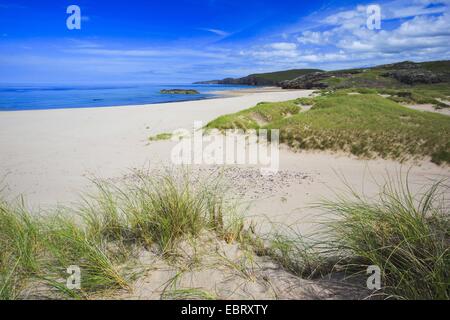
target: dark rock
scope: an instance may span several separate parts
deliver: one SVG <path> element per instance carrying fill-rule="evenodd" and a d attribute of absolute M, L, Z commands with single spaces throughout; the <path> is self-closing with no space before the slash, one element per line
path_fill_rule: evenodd
<path fill-rule="evenodd" d="M 390 77 L 395 79 L 403 83 L 411 85 L 414 84 L 418 84 L 422 83 L 426 84 L 437 83 L 444 81 L 443 80 L 440 75 L 437 74 L 430 71 L 419 68 L 413 68 L 409 69 L 403 69 L 390 71 L 381 75 L 385 77 Z"/>
<path fill-rule="evenodd" d="M 333 76 L 328 73 L 324 72 L 314 72 L 316 73 L 311 73 L 303 75 L 292 80 L 284 81 L 280 83 L 281 87 L 284 89 L 308 89 L 325 88 L 329 86 L 325 83 L 321 82 L 320 81 Z"/>
<path fill-rule="evenodd" d="M 402 62 L 401 62 L 390 64 L 383 65 L 379 66 L 379 68 L 397 70 L 406 70 L 417 69 L 421 69 L 421 65 L 420 64 L 409 61 L 404 61 Z"/>
<path fill-rule="evenodd" d="M 159 91 L 161 92 L 159 93 L 164 94 L 198 94 L 200 93 L 196 90 L 190 89 L 164 89 Z"/>
<path fill-rule="evenodd" d="M 216 84 L 237 85 L 261 86 L 273 86 L 277 85 L 277 81 L 271 79 L 267 79 L 256 76 L 251 75 L 246 77 L 238 78 L 227 78 L 220 80 L 203 81 L 199 82 L 195 82 L 194 84 Z"/>

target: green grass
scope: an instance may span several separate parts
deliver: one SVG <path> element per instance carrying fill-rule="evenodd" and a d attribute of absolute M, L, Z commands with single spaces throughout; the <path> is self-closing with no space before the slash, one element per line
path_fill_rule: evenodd
<path fill-rule="evenodd" d="M 423 62 L 419 64 L 426 69 L 431 71 L 440 73 L 443 72 L 450 73 L 450 60 L 447 60 L 443 61 L 437 61 Z"/>
<path fill-rule="evenodd" d="M 387 92 L 393 95 L 389 99 L 399 102 L 410 104 L 433 104 L 437 108 L 449 108 L 449 105 L 438 100 L 450 101 L 450 89 L 448 85 L 444 86 L 440 85 L 435 85 L 431 86 L 421 85 L 422 86 L 417 86 L 412 89 L 399 90 L 391 92 Z"/>
<path fill-rule="evenodd" d="M 287 144 L 295 149 L 306 149 L 344 151 L 360 157 L 371 158 L 376 157 L 396 159 L 401 161 L 412 158 L 421 158 L 430 157 L 433 162 L 440 164 L 445 162 L 450 163 L 449 151 L 450 147 L 450 120 L 447 116 L 428 112 L 422 112 L 409 109 L 381 96 L 364 92 L 373 92 L 369 89 L 364 89 L 360 95 L 348 95 L 349 90 L 335 92 L 312 98 L 304 98 L 288 102 L 264 104 L 233 114 L 220 117 L 208 124 L 207 128 L 227 129 L 232 128 L 237 128 L 246 130 L 263 128 L 280 130 L 280 141 Z M 314 105 L 310 110 L 299 113 L 299 105 Z M 261 123 L 256 122 L 257 117 L 267 120 Z"/>
<path fill-rule="evenodd" d="M 334 89 L 325 89 L 321 91 L 322 94 L 339 93 L 349 93 L 354 92 L 364 94 L 373 94 L 388 95 L 387 99 L 397 102 L 407 104 L 432 104 L 436 108 L 449 108 L 449 105 L 441 101 L 450 101 L 450 86 L 446 83 L 441 83 L 441 84 L 407 86 L 395 88 L 378 88 L 356 87 L 348 87 L 345 89 L 340 89 L 337 91 Z"/>
<path fill-rule="evenodd" d="M 258 255 L 267 255 L 288 271 L 302 278 L 316 278 L 327 275 L 337 270 L 345 270 L 347 276 L 365 275 L 366 266 L 378 265 L 382 272 L 382 289 L 373 293 L 387 298 L 406 299 L 450 299 L 450 219 L 447 200 L 449 186 L 440 181 L 416 194 L 411 193 L 407 179 L 388 180 L 378 198 L 367 199 L 352 191 L 349 196 L 339 194 L 336 201 L 323 201 L 318 206 L 332 214 L 333 219 L 324 222 L 323 237 L 319 239 L 306 239 L 292 227 L 279 228 L 265 238 L 261 238 L 243 229 L 244 222 L 226 200 L 226 193 L 220 181 L 204 177 L 193 177 L 186 171 L 150 175 L 137 171 L 131 181 L 120 184 L 96 180 L 97 191 L 89 193 L 78 206 L 55 212 L 45 217 L 30 215 L 21 201 L 13 205 L 0 201 L 0 299 L 14 299 L 23 298 L 24 289 L 39 283 L 44 284 L 49 291 L 48 296 L 54 298 L 72 298 L 79 299 L 105 296 L 113 290 L 128 290 L 137 250 L 147 249 L 158 250 L 162 257 L 171 257 L 181 240 L 198 238 L 203 232 L 211 232 L 226 242 L 238 241 L 242 249 L 251 247 Z M 175 287 L 166 291 L 161 298 L 180 299 L 214 299 L 214 295 L 201 289 Z M 78 265 L 81 269 L 81 291 L 68 290 L 65 285 L 66 270 L 69 265 Z M 253 266 L 253 256 L 249 254 L 239 264 L 225 258 L 223 262 L 250 279 L 254 278 L 253 267 L 249 268 L 247 262 Z"/>
<path fill-rule="evenodd" d="M 12 300 L 16 299 L 19 295 L 22 288 L 23 282 L 22 284 L 23 279 L 18 275 L 20 264 L 20 260 L 11 257 L 11 253 L 3 251 L 0 254 L 0 300 Z"/>
<path fill-rule="evenodd" d="M 329 86 L 329 89 L 333 89 L 360 88 L 402 88 L 404 85 L 398 81 L 392 78 L 382 76 L 385 70 L 381 71 L 376 69 L 368 69 L 367 71 L 359 73 L 353 73 L 351 77 L 344 77 L 337 72 L 337 76 L 328 78 L 321 81 Z"/>
<path fill-rule="evenodd" d="M 329 231 L 333 241 L 328 242 L 330 249 L 343 259 L 349 259 L 355 261 L 348 267 L 355 272 L 359 269 L 363 274 L 369 265 L 376 265 L 380 267 L 382 272 L 382 290 L 378 293 L 386 297 L 406 299 L 443 299 L 448 300 L 450 296 L 450 218 L 447 204 L 445 197 L 448 187 L 439 182 L 435 183 L 419 194 L 411 194 L 407 179 L 397 181 L 389 180 L 377 201 L 370 201 L 355 193 L 350 197 L 342 197 L 336 201 L 327 201 L 322 203 L 323 207 L 327 209 L 336 216 L 336 220 L 329 224 Z"/>
<path fill-rule="evenodd" d="M 440 181 L 424 187 L 420 192 L 413 194 L 407 178 L 400 177 L 396 179 L 388 178 L 378 197 L 369 199 L 350 189 L 348 193 L 337 194 L 337 200 L 325 200 L 315 205 L 327 213 L 326 218 L 320 218 L 322 226 L 313 235 L 306 238 L 292 226 L 277 227 L 264 237 L 254 236 L 247 240 L 251 244 L 258 255 L 269 256 L 288 271 L 303 278 L 332 277 L 334 273 L 342 274 L 355 285 L 365 289 L 367 276 L 366 271 L 369 266 L 377 265 L 381 271 L 381 286 L 380 290 L 367 291 L 368 297 L 380 297 L 384 299 L 435 299 L 450 300 L 450 215 L 447 196 L 449 186 Z"/>
<path fill-rule="evenodd" d="M 204 290 L 195 288 L 187 288 L 185 289 L 178 289 L 170 290 L 166 292 L 162 295 L 162 300 L 216 300 L 217 296 L 214 294 Z"/>
<path fill-rule="evenodd" d="M 64 280 L 69 276 L 66 272 L 68 266 L 75 265 L 79 266 L 81 270 L 81 295 L 86 295 L 90 293 L 102 290 L 108 290 L 121 288 L 124 289 L 128 288 L 127 280 L 125 279 L 125 275 L 120 272 L 118 265 L 115 260 L 115 256 L 112 252 L 108 250 L 108 244 L 104 241 L 89 236 L 84 227 L 67 217 L 55 217 L 45 225 L 43 232 L 43 239 L 47 257 L 44 265 L 42 278 L 51 286 L 60 289 L 61 284 L 65 284 Z"/>
<path fill-rule="evenodd" d="M 325 275 L 331 271 L 333 267 L 328 260 L 318 253 L 315 242 L 306 239 L 292 226 L 285 226 L 281 225 L 273 228 L 268 236 L 267 234 L 264 240 L 267 244 L 260 254 L 271 257 L 275 261 L 281 265 L 284 269 L 302 278 L 312 279 Z"/>
<path fill-rule="evenodd" d="M 19 295 L 25 284 L 25 279 L 29 277 L 35 277 L 39 270 L 39 262 L 37 256 L 40 251 L 39 238 L 39 221 L 27 213 L 21 200 L 17 205 L 12 205 L 0 200 L 0 295 L 0 299 L 14 299 Z"/>
<path fill-rule="evenodd" d="M 255 107 L 235 113 L 236 114 L 222 116 L 207 124 L 206 129 L 240 129 L 245 130 L 254 129 L 258 129 L 266 124 L 286 118 L 299 113 L 301 109 L 295 101 L 285 101 L 287 102 L 272 103 L 266 102 L 260 103 Z"/>
<path fill-rule="evenodd" d="M 101 238 L 118 241 L 125 244 L 130 242 L 137 243 L 147 247 L 156 245 L 163 254 L 169 254 L 180 239 L 189 236 L 197 237 L 202 231 L 208 230 L 213 231 L 224 237 L 232 235 L 236 237 L 240 227 L 240 218 L 233 219 L 232 214 L 234 208 L 226 202 L 226 192 L 219 181 L 209 181 L 199 178 L 191 177 L 188 172 L 179 172 L 176 174 L 168 173 L 151 177 L 145 174 L 136 173 L 136 182 L 118 188 L 113 184 L 105 182 L 97 182 L 99 192 L 92 200 L 87 200 L 81 211 L 89 233 Z"/>
<path fill-rule="evenodd" d="M 21 292 L 29 283 L 40 283 L 54 289 L 49 295 L 68 294 L 72 297 L 81 297 L 90 291 L 96 291 L 113 287 L 126 287 L 126 283 L 116 270 L 104 246 L 95 239 L 88 237 L 83 228 L 68 218 L 55 215 L 44 219 L 30 214 L 21 202 L 13 206 L 2 202 L 0 206 L 0 243 L 2 250 L 0 254 L 0 299 L 14 299 L 20 297 Z M 65 289 L 65 280 L 68 276 L 66 269 L 71 265 L 79 265 L 82 269 L 82 292 L 71 292 Z"/>
<path fill-rule="evenodd" d="M 160 133 L 154 136 L 150 136 L 149 139 L 148 137 L 149 141 L 155 141 L 168 140 L 172 138 L 172 133 Z"/>
<path fill-rule="evenodd" d="M 97 191 L 85 195 L 82 202 L 73 207 L 60 209 L 43 217 L 31 215 L 22 203 L 11 205 L 0 201 L 0 299 L 12 299 L 21 298 L 23 290 L 33 284 L 39 283 L 46 287 L 46 295 L 55 298 L 85 298 L 119 289 L 129 289 L 129 280 L 134 277 L 135 257 L 140 249 L 156 249 L 164 256 L 170 257 L 179 241 L 199 236 L 203 232 L 211 232 L 226 241 L 238 240 L 243 227 L 242 219 L 235 213 L 234 206 L 226 200 L 226 192 L 219 180 L 209 181 L 200 177 L 193 177 L 184 171 L 151 175 L 136 171 L 133 183 L 115 184 L 103 181 L 94 180 Z M 67 268 L 73 264 L 81 268 L 81 290 L 70 290 L 66 288 Z"/>

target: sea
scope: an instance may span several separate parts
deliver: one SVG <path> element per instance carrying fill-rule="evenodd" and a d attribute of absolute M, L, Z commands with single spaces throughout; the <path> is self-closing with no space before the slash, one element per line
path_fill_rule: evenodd
<path fill-rule="evenodd" d="M 83 85 L 75 86 L 53 85 L 0 85 L 0 111 L 37 110 L 75 108 L 86 108 L 120 106 L 126 106 L 161 103 L 195 100 L 208 99 L 220 97 L 215 91 L 248 89 L 252 86 L 204 84 L 166 84 L 162 85 L 148 84 L 141 84 L 137 85 Z M 183 94 L 160 94 L 161 89 L 196 89 L 200 94 L 187 95 Z"/>

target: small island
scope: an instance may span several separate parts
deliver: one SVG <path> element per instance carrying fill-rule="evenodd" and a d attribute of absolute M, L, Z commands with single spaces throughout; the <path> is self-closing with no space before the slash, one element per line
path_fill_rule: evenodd
<path fill-rule="evenodd" d="M 196 90 L 192 89 L 164 89 L 159 91 L 161 92 L 159 93 L 164 94 L 198 94 L 200 93 Z"/>

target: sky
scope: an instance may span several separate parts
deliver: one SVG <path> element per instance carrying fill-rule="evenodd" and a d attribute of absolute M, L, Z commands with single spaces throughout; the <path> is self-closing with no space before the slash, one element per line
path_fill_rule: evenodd
<path fill-rule="evenodd" d="M 20 0 L 11 1 L 0 0 L 0 84 L 81 84 L 128 83 L 189 83 L 195 81 L 244 76 L 248 74 L 298 68 L 317 68 L 327 70 L 369 66 L 406 60 L 423 61 L 450 59 L 450 0 L 435 1 L 421 0 L 353 1 L 330 0 L 326 1 L 278 0 L 168 0 L 128 1 L 116 0 L 42 0 L 38 1 Z M 66 12 L 69 5 L 77 5 L 81 12 L 80 29 L 68 29 L 66 22 L 71 15 Z M 380 28 L 369 28 L 367 22 L 371 16 L 366 7 L 377 4 L 381 11 Z"/>

